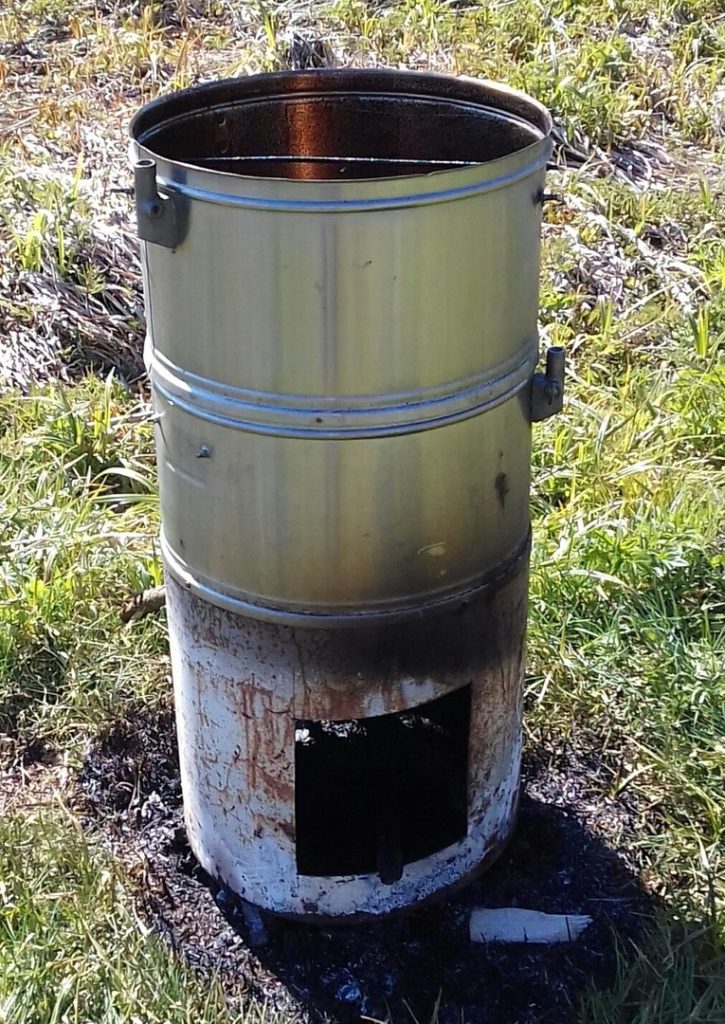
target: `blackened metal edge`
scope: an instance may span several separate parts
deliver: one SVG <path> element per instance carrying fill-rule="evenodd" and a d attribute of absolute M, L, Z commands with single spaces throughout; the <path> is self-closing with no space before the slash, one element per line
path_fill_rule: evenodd
<path fill-rule="evenodd" d="M 529 559 L 531 548 L 531 529 L 513 553 L 498 563 L 494 569 L 475 580 L 422 601 L 419 596 L 412 598 L 410 603 L 368 606 L 352 611 L 346 607 L 311 608 L 289 603 L 267 604 L 254 595 L 218 590 L 217 582 L 205 578 L 182 562 L 166 540 L 162 527 L 160 545 L 166 571 L 188 591 L 216 606 L 240 615 L 268 622 L 284 625 L 329 629 L 365 627 L 422 618 L 463 606 L 502 585 L 517 574 Z"/>

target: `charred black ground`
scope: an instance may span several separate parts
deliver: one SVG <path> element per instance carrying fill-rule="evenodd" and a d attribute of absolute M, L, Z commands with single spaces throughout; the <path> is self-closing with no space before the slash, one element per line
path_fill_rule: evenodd
<path fill-rule="evenodd" d="M 540 749 L 527 758 L 520 820 L 513 842 L 497 864 L 480 879 L 452 897 L 418 911 L 373 924 L 321 927 L 286 922 L 242 904 L 202 873 L 189 850 L 184 833 L 172 713 L 133 720 L 108 735 L 90 751 L 79 781 L 79 800 L 86 827 L 114 850 L 138 883 L 138 905 L 148 921 L 196 971 L 218 974 L 232 1001 L 245 991 L 302 1020 L 349 1022 L 367 1016 L 382 1019 L 430 1021 L 437 1005 L 439 1024 L 571 1024 L 577 996 L 589 982 L 606 987 L 615 965 L 615 935 L 624 943 L 638 934 L 652 908 L 633 868 L 609 845 L 606 837 L 625 834 L 634 828 L 634 809 L 606 797 L 606 781 L 597 758 L 566 749 L 555 753 Z M 468 921 L 472 906 L 522 906 L 547 912 L 588 913 L 595 921 L 580 941 L 559 947 L 486 947 L 469 942 Z"/>

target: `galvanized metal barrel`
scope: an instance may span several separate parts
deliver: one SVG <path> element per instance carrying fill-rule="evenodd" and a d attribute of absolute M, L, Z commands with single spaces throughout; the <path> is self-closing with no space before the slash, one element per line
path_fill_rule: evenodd
<path fill-rule="evenodd" d="M 474 596 L 505 575 L 527 549 L 531 403 L 537 404 L 537 294 L 541 197 L 551 124 L 548 113 L 534 101 L 504 86 L 429 74 L 371 70 L 328 70 L 264 75 L 207 85 L 168 96 L 141 109 L 131 124 L 149 328 L 147 353 L 156 405 L 164 558 L 175 579 L 208 601 L 242 614 L 284 623 L 335 626 L 412 617 Z"/>

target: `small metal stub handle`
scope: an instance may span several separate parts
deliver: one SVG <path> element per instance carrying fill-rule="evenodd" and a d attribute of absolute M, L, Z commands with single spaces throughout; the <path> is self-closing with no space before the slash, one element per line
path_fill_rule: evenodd
<path fill-rule="evenodd" d="M 188 199 L 175 193 L 165 196 L 158 192 L 156 177 L 156 163 L 150 159 L 141 159 L 134 164 L 135 196 L 138 235 L 142 240 L 170 248 L 176 248 L 184 239 L 187 234 L 189 206 Z"/>
<path fill-rule="evenodd" d="M 564 197 L 563 193 L 557 192 L 550 192 L 546 191 L 542 188 L 535 193 L 534 198 L 535 203 L 543 205 L 551 202 L 559 204 L 564 204 Z"/>
<path fill-rule="evenodd" d="M 541 421 L 561 411 L 563 404 L 565 360 L 565 351 L 563 347 L 557 346 L 548 347 L 546 358 L 546 369 L 544 373 L 536 373 L 532 379 L 530 393 L 530 418 L 532 422 Z"/>

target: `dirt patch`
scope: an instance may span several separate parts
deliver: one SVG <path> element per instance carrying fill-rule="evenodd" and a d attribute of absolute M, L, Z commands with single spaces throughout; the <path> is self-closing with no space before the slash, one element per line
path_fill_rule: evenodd
<path fill-rule="evenodd" d="M 62 793 L 69 783 L 69 771 L 56 751 L 38 740 L 32 740 L 23 746 L 6 733 L 0 733 L 0 820 L 19 814 L 30 815 L 53 800 L 55 793 Z"/>
<path fill-rule="evenodd" d="M 596 757 L 571 750 L 539 750 L 527 758 L 519 826 L 509 849 L 489 872 L 453 897 L 410 914 L 368 925 L 324 927 L 285 922 L 240 902 L 201 872 L 185 842 L 172 713 L 150 718 L 139 718 L 108 734 L 90 750 L 78 784 L 78 808 L 86 826 L 112 848 L 138 882 L 138 904 L 145 918 L 196 971 L 218 974 L 232 1002 L 244 991 L 301 1020 L 355 1021 L 364 1018 L 428 1021 L 437 1013 L 438 1024 L 569 1024 L 574 1020 L 577 996 L 589 982 L 606 987 L 615 966 L 615 936 L 624 942 L 637 936 L 653 905 L 640 886 L 636 866 L 611 845 L 612 837 L 633 836 L 638 822 L 636 808 L 607 797 L 607 777 Z M 475 906 L 519 906 L 551 912 L 587 913 L 594 922 L 577 943 L 556 947 L 486 947 L 469 942 L 468 921 L 471 908 Z"/>

